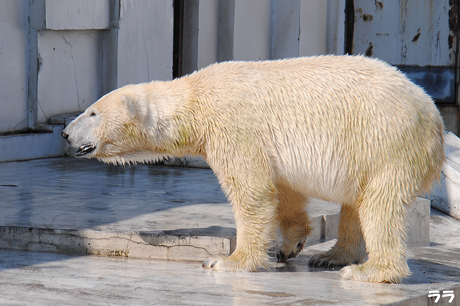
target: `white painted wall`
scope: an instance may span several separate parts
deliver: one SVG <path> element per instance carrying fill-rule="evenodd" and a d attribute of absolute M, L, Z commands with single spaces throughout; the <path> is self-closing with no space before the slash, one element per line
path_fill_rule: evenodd
<path fill-rule="evenodd" d="M 27 120 L 28 78 L 28 21 L 27 0 L 2 0 L 0 3 L 0 90 L 1 94 L 0 99 L 0 132 L 7 132 L 24 129 L 28 124 Z"/>
<path fill-rule="evenodd" d="M 286 58 L 299 56 L 299 48 L 301 32 L 300 22 L 301 23 L 300 17 L 301 13 L 301 0 L 294 0 L 292 1 L 274 1 L 272 4 L 272 42 L 271 49 L 272 47 L 271 57 L 274 59 Z"/>
<path fill-rule="evenodd" d="M 207 16 L 207 18 L 200 18 L 198 26 L 198 46 L 206 46 L 205 48 L 201 48 L 201 52 L 198 53 L 197 64 L 198 67 L 204 67 L 209 65 L 218 61 L 218 52 L 219 30 L 219 1 L 213 0 L 201 0 L 199 7 L 199 16 Z"/>
<path fill-rule="evenodd" d="M 40 65 L 38 76 L 38 123 L 46 123 L 51 116 L 83 110 L 93 103 L 102 95 L 101 86 L 101 70 L 100 55 L 101 35 L 99 31 L 83 31 L 79 30 L 73 31 L 55 31 L 43 30 L 38 33 L 38 50 Z"/>
<path fill-rule="evenodd" d="M 58 30 L 82 30 L 87 29 L 91 30 L 98 29 L 108 29 L 110 26 L 110 0 L 45 0 L 45 26 L 47 29 Z"/>
<path fill-rule="evenodd" d="M 344 15 L 345 7 L 345 0 L 327 0 L 327 29 L 326 52 L 329 54 L 344 54 L 345 45 L 345 13 Z"/>

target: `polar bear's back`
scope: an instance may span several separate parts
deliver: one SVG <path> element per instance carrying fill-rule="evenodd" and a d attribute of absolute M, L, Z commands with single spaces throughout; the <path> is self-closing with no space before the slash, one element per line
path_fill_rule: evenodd
<path fill-rule="evenodd" d="M 431 98 L 421 89 L 395 68 L 381 61 L 364 57 L 344 56 L 320 56 L 285 60 L 254 62 L 229 62 L 216 64 L 191 75 L 193 80 L 207 85 L 197 89 L 205 102 L 210 115 L 225 126 L 225 130 L 219 131 L 221 137 L 235 137 L 243 131 L 249 141 L 264 149 L 271 158 L 277 175 L 304 189 L 308 186 L 312 196 L 345 202 L 355 196 L 364 175 L 369 175 L 390 164 L 413 173 L 414 183 L 424 189 L 439 172 L 443 160 L 442 119 Z"/>

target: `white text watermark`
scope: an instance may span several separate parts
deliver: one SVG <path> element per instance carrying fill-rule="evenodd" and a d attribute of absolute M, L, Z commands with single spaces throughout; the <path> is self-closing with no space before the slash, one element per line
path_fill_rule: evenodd
<path fill-rule="evenodd" d="M 445 290 L 441 292 L 442 291 L 436 290 L 431 290 L 433 291 L 429 291 L 428 298 L 433 297 L 435 298 L 434 303 L 438 303 L 441 298 L 449 298 L 449 304 L 450 302 L 451 304 L 455 297 L 454 292 L 453 290 Z"/>

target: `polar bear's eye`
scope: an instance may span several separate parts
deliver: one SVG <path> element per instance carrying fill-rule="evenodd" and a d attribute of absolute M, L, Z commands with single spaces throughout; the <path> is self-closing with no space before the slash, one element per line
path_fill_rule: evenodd
<path fill-rule="evenodd" d="M 90 117 L 96 116 L 96 113 L 94 111 L 90 113 Z"/>

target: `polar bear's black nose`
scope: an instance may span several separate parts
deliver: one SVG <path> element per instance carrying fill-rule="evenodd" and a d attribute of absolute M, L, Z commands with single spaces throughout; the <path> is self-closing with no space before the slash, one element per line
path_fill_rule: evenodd
<path fill-rule="evenodd" d="M 68 134 L 63 131 L 62 130 L 61 135 L 64 139 L 68 140 L 69 134 Z"/>

